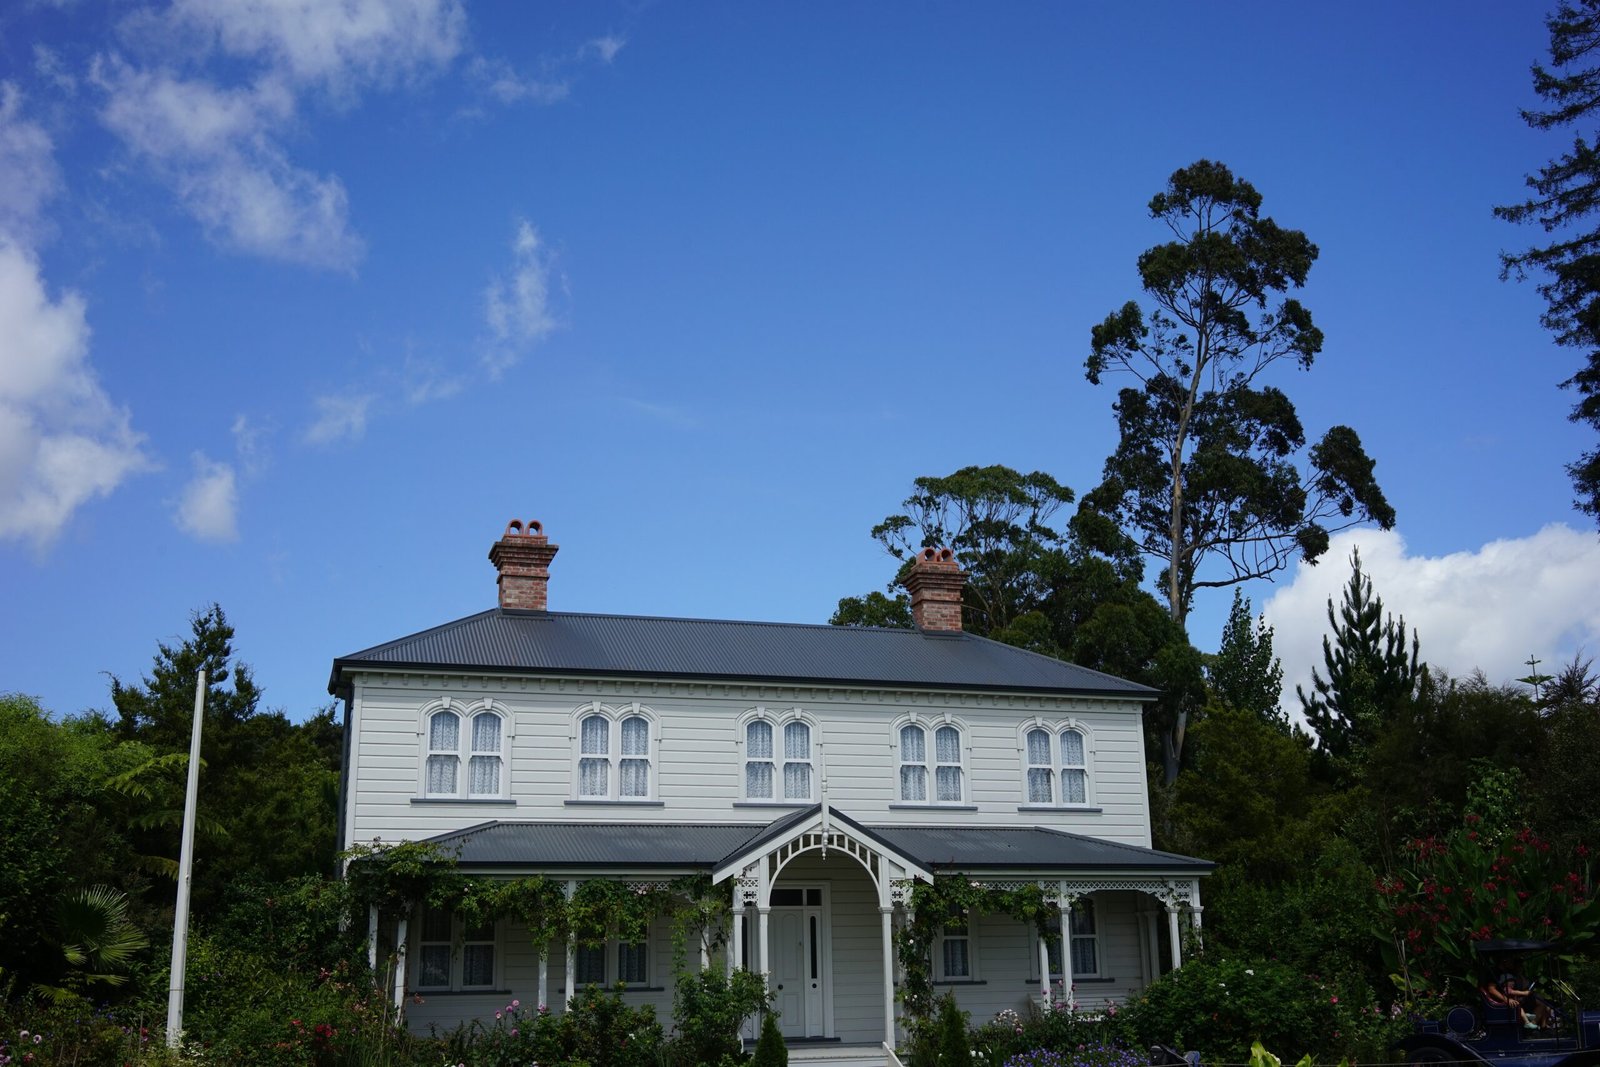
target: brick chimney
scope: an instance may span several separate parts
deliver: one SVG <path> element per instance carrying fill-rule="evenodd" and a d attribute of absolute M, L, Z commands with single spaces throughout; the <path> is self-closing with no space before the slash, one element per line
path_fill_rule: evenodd
<path fill-rule="evenodd" d="M 512 520 L 501 539 L 491 547 L 488 558 L 498 569 L 499 606 L 503 609 L 546 611 L 548 604 L 549 565 L 560 546 L 549 543 L 539 522 Z"/>
<path fill-rule="evenodd" d="M 923 631 L 962 632 L 962 595 L 966 575 L 955 561 L 952 549 L 928 547 L 921 550 L 913 559 L 911 570 L 901 582 L 911 595 L 911 606 L 914 624 Z"/>

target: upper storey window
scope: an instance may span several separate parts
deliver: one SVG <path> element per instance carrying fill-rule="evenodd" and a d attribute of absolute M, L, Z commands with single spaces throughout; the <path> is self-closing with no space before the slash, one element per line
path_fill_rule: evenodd
<path fill-rule="evenodd" d="M 1082 729 L 1072 726 L 1057 730 L 1037 725 L 1026 729 L 1024 737 L 1025 789 L 1026 803 L 1031 806 L 1072 806 L 1088 804 L 1090 787 L 1086 737 Z"/>
<path fill-rule="evenodd" d="M 948 723 L 937 725 L 932 724 L 908 723 L 898 730 L 899 768 L 899 800 L 906 803 L 961 803 L 965 800 L 962 733 L 959 727 Z"/>
<path fill-rule="evenodd" d="M 743 726 L 744 788 L 746 801 L 804 803 L 813 800 L 815 795 L 815 733 L 813 725 L 792 711 L 788 716 L 770 715 L 763 709 L 757 709 L 754 718 L 747 718 Z"/>
<path fill-rule="evenodd" d="M 594 703 L 579 710 L 577 729 L 578 738 L 575 795 L 579 800 L 647 800 L 654 796 L 654 722 L 637 703 L 616 708 Z"/>
<path fill-rule="evenodd" d="M 423 774 L 423 796 L 431 798 L 497 798 L 505 795 L 507 785 L 505 744 L 508 733 L 506 716 L 497 709 L 485 704 L 468 708 L 447 702 L 424 713 L 424 731 L 426 746 Z"/>

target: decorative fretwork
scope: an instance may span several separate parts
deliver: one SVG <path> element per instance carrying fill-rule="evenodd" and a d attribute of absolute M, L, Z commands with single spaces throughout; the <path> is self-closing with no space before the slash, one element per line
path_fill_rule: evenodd
<path fill-rule="evenodd" d="M 752 876 L 740 876 L 736 881 L 736 888 L 737 898 L 744 907 L 752 908 L 757 906 L 759 895 L 759 880 Z"/>
<path fill-rule="evenodd" d="M 880 882 L 881 860 L 877 850 L 847 834 L 838 830 L 803 832 L 791 840 L 779 846 L 770 854 L 773 874 L 777 874 L 793 858 L 807 851 L 816 850 L 838 849 L 855 858 L 867 871 L 875 884 Z"/>

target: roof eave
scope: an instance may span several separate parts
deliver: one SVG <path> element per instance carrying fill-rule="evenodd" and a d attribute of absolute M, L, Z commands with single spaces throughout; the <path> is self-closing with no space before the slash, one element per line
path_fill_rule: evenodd
<path fill-rule="evenodd" d="M 405 661 L 373 661 L 342 657 L 334 661 L 328 690 L 331 695 L 348 696 L 354 683 L 344 677 L 346 671 L 376 673 L 388 671 L 421 673 L 518 675 L 538 677 L 600 677 L 705 682 L 727 682 L 834 688 L 842 686 L 856 688 L 1022 693 L 1035 693 L 1064 696 L 1081 696 L 1149 702 L 1159 699 L 1160 692 L 1141 685 L 1138 689 L 1121 690 L 1073 687 L 1026 686 L 971 683 L 948 683 L 919 680 L 860 679 L 837 677 L 758 675 L 604 669 L 553 668 Z"/>

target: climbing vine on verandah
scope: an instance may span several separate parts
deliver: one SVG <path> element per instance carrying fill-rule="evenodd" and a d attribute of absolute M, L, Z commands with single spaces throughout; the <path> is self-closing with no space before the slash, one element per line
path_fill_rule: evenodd
<path fill-rule="evenodd" d="M 911 920 L 898 932 L 897 949 L 903 977 L 901 996 L 907 1015 L 920 1020 L 930 1019 L 938 1007 L 933 989 L 932 952 L 936 937 L 944 926 L 968 922 L 973 917 L 984 914 L 1006 914 L 1044 934 L 1053 918 L 1059 914 L 1058 903 L 1038 884 L 1030 883 L 1011 888 L 998 888 L 961 876 L 938 876 L 932 882 L 912 881 L 907 899 Z"/>
<path fill-rule="evenodd" d="M 458 870 L 456 857 L 429 843 L 408 842 L 394 845 L 363 846 L 346 852 L 348 882 L 354 907 L 377 906 L 382 913 L 403 913 L 419 906 L 448 908 L 459 913 L 471 925 L 503 918 L 513 918 L 527 930 L 529 939 L 542 957 L 550 943 L 572 939 L 582 945 L 602 945 L 610 936 L 629 942 L 644 940 L 656 919 L 672 918 L 675 943 L 682 948 L 691 932 L 708 927 L 720 929 L 731 909 L 731 888 L 714 886 L 705 874 L 693 875 L 666 882 L 631 882 L 598 878 L 579 881 L 569 898 L 566 880 L 543 876 L 507 877 L 464 875 Z"/>

